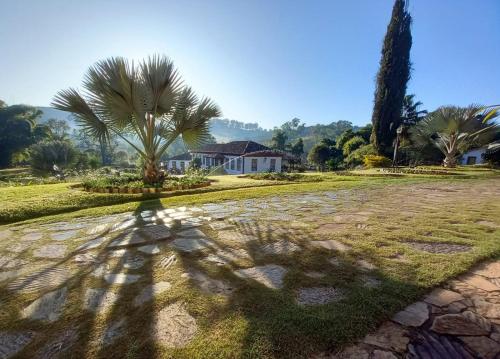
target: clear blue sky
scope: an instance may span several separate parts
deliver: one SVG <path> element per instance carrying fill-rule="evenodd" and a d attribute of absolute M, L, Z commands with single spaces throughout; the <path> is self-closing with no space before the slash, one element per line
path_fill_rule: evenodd
<path fill-rule="evenodd" d="M 79 87 L 86 68 L 97 60 L 116 55 L 137 59 L 156 53 L 165 54 L 172 58 L 186 81 L 200 94 L 209 96 L 219 104 L 225 117 L 247 122 L 257 122 L 268 129 L 296 116 L 309 124 L 347 120 L 359 125 L 367 123 L 371 117 L 375 75 L 377 71 L 382 42 L 394 0 L 312 0 L 308 1 L 246 0 L 153 1 L 103 0 L 0 0 L 0 98 L 8 103 L 49 104 L 53 95 L 62 88 Z M 414 69 L 409 88 L 429 110 L 445 104 L 465 105 L 471 103 L 491 104 L 500 102 L 500 0 L 412 0 L 409 8 L 414 18 L 412 58 Z"/>

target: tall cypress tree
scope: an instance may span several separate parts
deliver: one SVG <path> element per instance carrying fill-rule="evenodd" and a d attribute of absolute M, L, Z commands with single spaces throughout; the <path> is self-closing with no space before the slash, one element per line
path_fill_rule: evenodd
<path fill-rule="evenodd" d="M 383 45 L 379 71 L 377 75 L 373 114 L 372 119 L 373 128 L 371 137 L 371 141 L 378 153 L 385 155 L 389 155 L 393 145 L 393 141 L 396 136 L 396 130 L 401 122 L 401 114 L 403 102 L 406 91 L 407 83 L 410 78 L 411 65 L 410 58 L 410 51 L 412 43 L 411 28 L 412 17 L 407 10 L 407 0 L 396 0 L 393 8 L 391 21 L 388 26 Z"/>

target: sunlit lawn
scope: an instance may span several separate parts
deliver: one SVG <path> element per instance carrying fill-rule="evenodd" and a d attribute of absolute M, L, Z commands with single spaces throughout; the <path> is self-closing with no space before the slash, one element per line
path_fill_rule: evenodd
<path fill-rule="evenodd" d="M 76 357 L 115 357 L 119 358 L 168 357 L 184 358 L 267 357 L 306 357 L 324 350 L 335 350 L 359 338 L 437 284 L 468 269 L 477 261 L 500 254 L 499 229 L 482 223 L 486 221 L 500 226 L 500 179 L 494 176 L 481 178 L 431 178 L 413 177 L 397 178 L 343 177 L 338 179 L 327 174 L 322 182 L 234 189 L 92 208 L 39 219 L 36 224 L 26 224 L 18 229 L 35 228 L 47 221 L 60 221 L 75 216 L 88 216 L 119 212 L 226 201 L 231 201 L 230 207 L 239 206 L 243 213 L 252 206 L 233 202 L 250 198 L 265 203 L 272 201 L 286 207 L 281 210 L 260 210 L 255 213 L 255 224 L 236 223 L 236 231 L 257 237 L 256 241 L 246 243 L 226 241 L 206 224 L 200 227 L 219 248 L 244 250 L 250 254 L 250 258 L 236 260 L 220 267 L 203 260 L 212 250 L 189 254 L 177 253 L 178 262 L 168 269 L 158 268 L 157 261 L 173 252 L 166 245 L 161 255 L 149 257 L 143 268 L 127 272 L 142 275 L 141 281 L 130 285 L 110 287 L 102 280 L 89 276 L 89 271 L 75 265 L 70 255 L 59 263 L 75 274 L 70 282 L 68 303 L 61 319 L 52 324 L 20 320 L 18 316 L 24 305 L 37 298 L 34 294 L 13 295 L 0 286 L 0 297 L 4 310 L 0 330 L 38 330 L 40 336 L 23 354 L 31 358 L 47 343 L 69 328 L 76 326 L 80 334 L 79 340 L 70 351 Z M 171 303 L 182 303 L 197 322 L 198 332 L 185 348 L 168 349 L 151 340 L 149 335 L 158 311 Z M 283 289 L 277 290 L 268 288 L 257 282 L 236 277 L 233 270 L 268 264 L 277 264 L 287 269 Z M 81 309 L 81 300 L 86 288 L 107 287 L 121 296 L 109 313 L 97 316 Z M 319 306 L 297 305 L 296 298 L 300 288 L 333 287 L 345 293 L 342 300 Z M 182 274 L 195 269 L 232 285 L 232 295 L 224 296 L 205 292 Z M 94 342 L 108 324 L 122 318 L 127 318 L 126 334 L 105 350 Z M 144 286 L 161 280 L 171 283 L 172 289 L 156 297 L 154 301 L 137 309 L 131 303 Z M 301 198 L 308 193 L 323 198 L 325 190 L 339 195 L 334 202 L 336 212 L 321 214 L 313 202 L 306 204 L 310 210 L 299 209 Z M 410 242 L 468 245 L 469 251 L 449 254 L 430 253 L 411 247 Z M 267 244 L 285 240 L 301 247 L 299 252 L 276 255 L 264 254 L 261 249 Z M 66 184 L 48 186 L 43 190 L 29 188 L 32 197 L 55 196 L 68 193 Z M 346 252 L 313 247 L 313 240 L 333 239 L 349 247 Z M 96 253 L 106 258 L 112 268 L 118 268 L 119 260 L 108 257 L 109 251 L 104 247 Z M 222 178 L 216 185 L 236 185 L 241 183 L 238 178 Z M 293 215 L 295 220 L 272 220 L 273 216 L 286 213 Z M 26 250 L 19 258 L 31 261 L 35 268 L 37 261 Z M 359 266 L 359 259 L 374 265 L 372 269 L 366 270 Z M 48 235 L 35 245 L 54 243 Z M 375 281 L 375 286 L 366 286 L 366 279 Z M 73 249 L 82 242 L 68 242 Z M 319 273 L 323 275 L 310 277 L 307 273 Z M 6 253 L 8 243 L 4 243 L 2 251 Z M 339 220 L 339 215 L 351 219 Z"/>

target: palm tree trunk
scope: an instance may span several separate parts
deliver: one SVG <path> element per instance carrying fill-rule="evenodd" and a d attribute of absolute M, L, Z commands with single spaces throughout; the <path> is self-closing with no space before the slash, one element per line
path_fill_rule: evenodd
<path fill-rule="evenodd" d="M 146 159 L 144 169 L 144 173 L 143 180 L 144 184 L 153 185 L 153 184 L 157 184 L 161 182 L 161 174 L 157 164 L 157 162 L 154 157 Z"/>

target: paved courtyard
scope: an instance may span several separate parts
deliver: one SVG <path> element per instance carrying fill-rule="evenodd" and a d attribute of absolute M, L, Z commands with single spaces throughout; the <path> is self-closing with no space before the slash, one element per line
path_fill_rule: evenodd
<path fill-rule="evenodd" d="M 494 239 L 500 232 L 500 220 L 493 217 L 492 200 L 500 195 L 499 187 L 464 184 L 413 185 L 397 191 L 379 188 L 298 194 L 207 204 L 194 207 L 163 208 L 113 215 L 56 222 L 4 227 L 0 232 L 0 359 L 17 355 L 41 358 L 66 357 L 74 351 L 102 357 L 109 347 L 139 345 L 126 339 L 140 337 L 140 341 L 151 341 L 159 351 L 203 345 L 201 334 L 224 329 L 213 324 L 229 320 L 226 315 L 215 318 L 210 316 L 211 310 L 238 313 L 249 309 L 245 299 L 249 293 L 261 292 L 272 299 L 279 292 L 288 307 L 306 313 L 314 308 L 340 308 L 358 297 L 371 302 L 397 291 L 398 285 L 413 285 L 415 292 L 430 279 L 437 282 L 455 269 L 447 260 L 468 264 L 473 253 L 477 257 L 500 249 Z M 500 351 L 500 263 L 493 262 L 476 268 L 472 273 L 447 282 L 404 310 L 360 341 L 339 353 L 336 344 L 317 356 L 322 357 L 376 358 L 411 357 L 433 357 L 494 358 Z M 443 270 L 427 274 L 419 268 L 427 263 Z M 478 233 L 486 239 L 480 245 L 474 241 Z M 384 315 L 381 308 L 378 322 Z"/>

